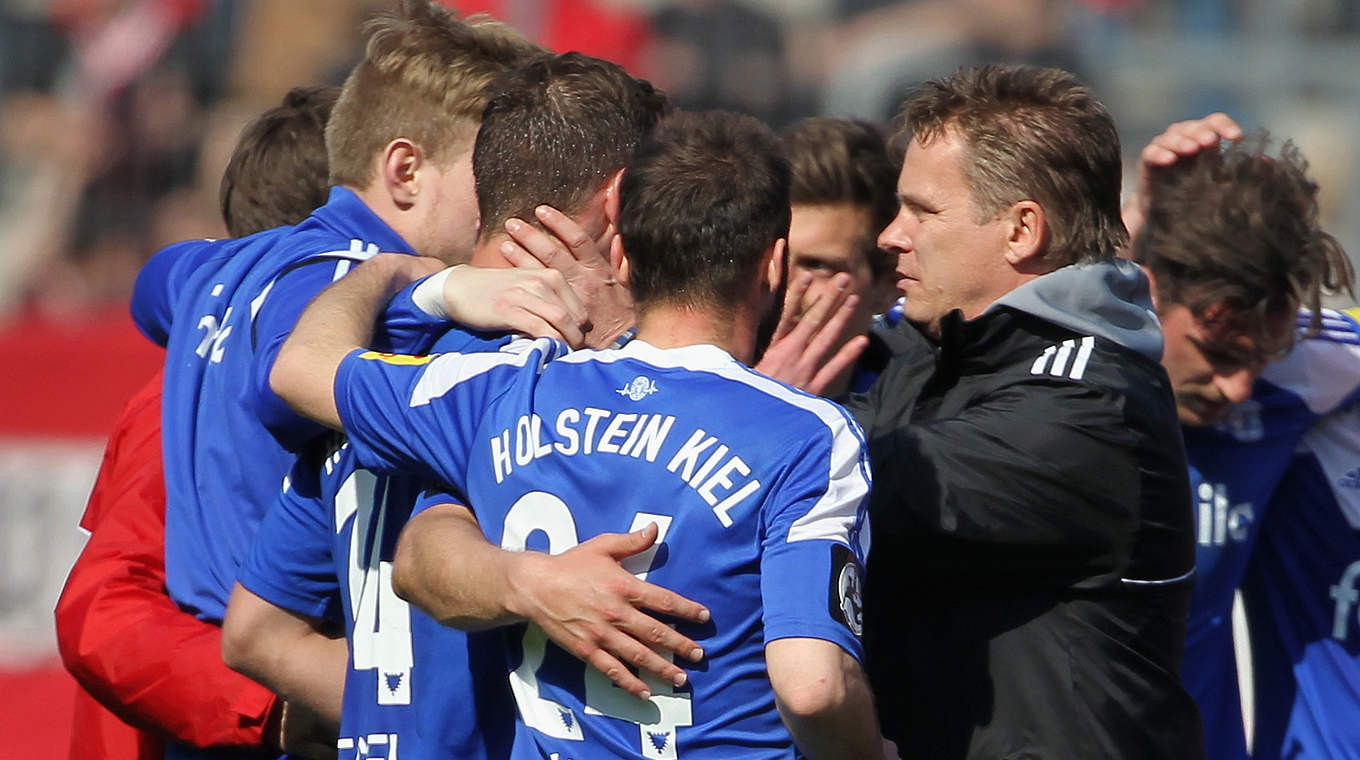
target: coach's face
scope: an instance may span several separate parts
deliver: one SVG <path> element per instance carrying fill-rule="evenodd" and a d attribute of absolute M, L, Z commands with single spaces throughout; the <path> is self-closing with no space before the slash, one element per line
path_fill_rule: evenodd
<path fill-rule="evenodd" d="M 977 318 L 993 301 L 1017 285 L 1013 268 L 1006 261 L 1008 226 L 999 214 L 987 219 L 980 214 L 962 168 L 968 156 L 964 141 L 947 130 L 926 144 L 915 138 L 907 150 L 897 186 L 900 211 L 878 238 L 879 247 L 898 256 L 899 285 L 906 297 L 904 312 L 906 318 L 922 326 L 928 334 L 938 337 L 941 317 L 953 310 L 960 309 L 965 319 Z"/>

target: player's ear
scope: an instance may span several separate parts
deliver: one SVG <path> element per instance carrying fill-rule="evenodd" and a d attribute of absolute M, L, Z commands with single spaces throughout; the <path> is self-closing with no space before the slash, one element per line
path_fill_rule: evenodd
<path fill-rule="evenodd" d="M 610 177 L 605 187 L 605 211 L 606 218 L 617 230 L 620 204 L 619 197 L 619 192 L 623 175 L 625 170 L 621 168 Z"/>
<path fill-rule="evenodd" d="M 620 284 L 627 288 L 631 287 L 630 271 L 628 258 L 624 250 L 621 236 L 616 234 L 612 239 L 609 252 L 610 263 Z"/>
<path fill-rule="evenodd" d="M 418 172 L 425 162 L 423 152 L 418 145 L 406 138 L 397 138 L 389 143 L 381 156 L 380 179 L 395 205 L 402 210 L 408 209 L 415 203 L 419 193 Z"/>
<path fill-rule="evenodd" d="M 765 270 L 765 280 L 768 287 L 768 292 L 776 292 L 781 287 L 785 270 L 784 261 L 786 253 L 787 243 L 786 238 L 779 238 L 770 250 Z"/>

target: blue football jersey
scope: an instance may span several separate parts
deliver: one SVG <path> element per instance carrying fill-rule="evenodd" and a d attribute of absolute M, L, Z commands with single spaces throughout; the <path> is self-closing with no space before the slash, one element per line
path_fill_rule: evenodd
<path fill-rule="evenodd" d="M 268 388 L 268 374 L 273 358 L 303 309 L 318 292 L 357 263 L 381 251 L 410 252 L 408 245 L 347 189 L 334 188 L 328 203 L 301 224 L 234 240 L 182 243 L 160 251 L 140 274 L 132 309 L 137 322 L 147 336 L 166 340 L 163 416 L 163 437 L 167 494 L 166 537 L 167 587 L 172 598 L 202 619 L 220 623 L 233 582 L 266 509 L 275 499 L 294 456 L 290 451 L 322 431 L 292 412 Z M 427 349 L 437 332 L 435 324 L 417 314 L 400 314 L 375 340 L 380 347 L 416 352 Z"/>
<path fill-rule="evenodd" d="M 1274 495 L 1247 572 L 1244 593 L 1249 622 L 1256 715 L 1252 758 L 1340 760 L 1360 758 L 1360 406 L 1353 406 L 1325 417 L 1309 431 Z M 1360 372 L 1360 340 L 1334 335 L 1333 361 L 1313 368 L 1326 376 L 1334 382 L 1355 383 Z"/>
<path fill-rule="evenodd" d="M 637 575 L 706 605 L 713 614 L 709 625 L 676 624 L 705 647 L 706 661 L 687 668 L 691 680 L 681 689 L 652 679 L 650 700 L 638 701 L 553 644 L 535 626 L 518 626 L 505 633 L 509 682 L 519 713 L 515 757 L 595 758 L 796 757 L 792 741 L 777 713 L 764 662 L 764 644 L 784 637 L 810 637 L 831 641 L 860 658 L 860 572 L 869 544 L 865 505 L 870 480 L 861 432 L 842 408 L 758 375 L 711 345 L 662 351 L 638 339 L 619 350 L 566 352 L 561 343 L 521 341 L 499 354 L 441 355 L 422 366 L 372 353 L 353 353 L 341 366 L 336 385 L 338 407 L 361 463 L 384 471 L 413 470 L 446 483 L 469 500 L 489 540 L 507 549 L 562 552 L 593 536 L 658 524 L 658 545 L 625 563 Z"/>
<path fill-rule="evenodd" d="M 378 475 L 358 468 L 356 458 L 341 435 L 313 441 L 303 453 L 284 483 L 282 495 L 265 517 L 238 579 L 245 587 L 276 606 L 307 616 L 343 622 L 350 652 L 338 746 L 339 759 L 452 757 L 480 760 L 507 757 L 513 732 L 513 705 L 505 682 L 500 637 L 492 633 L 467 634 L 441 625 L 395 595 L 390 581 L 396 540 L 426 482 L 411 477 Z M 436 342 L 435 351 L 494 351 L 510 339 L 483 339 L 455 329 Z"/>
<path fill-rule="evenodd" d="M 1252 400 L 1234 406 L 1224 422 L 1214 427 L 1184 428 L 1196 517 L 1197 535 L 1196 579 L 1181 673 L 1188 692 L 1195 698 L 1203 717 L 1208 755 L 1214 758 L 1243 758 L 1247 756 L 1231 621 L 1234 595 L 1242 581 L 1267 508 L 1301 439 L 1318 417 L 1350 402 L 1360 385 L 1360 376 L 1352 369 L 1350 382 L 1338 382 L 1338 375 L 1328 369 L 1345 360 L 1337 349 L 1355 343 L 1358 328 L 1344 313 L 1329 310 L 1324 313 L 1324 330 L 1314 337 L 1302 337 L 1288 357 L 1270 366 L 1254 388 Z M 1301 330 L 1311 325 L 1311 315 L 1300 314 Z"/>

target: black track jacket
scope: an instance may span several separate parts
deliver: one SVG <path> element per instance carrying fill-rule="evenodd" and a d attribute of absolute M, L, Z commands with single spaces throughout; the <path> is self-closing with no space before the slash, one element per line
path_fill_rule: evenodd
<path fill-rule="evenodd" d="M 1142 271 L 1125 261 L 1065 267 L 1017 288 L 971 322 L 949 314 L 937 346 L 908 323 L 883 336 L 896 353 L 874 388 L 849 400 L 868 437 L 874 475 L 871 511 L 872 542 L 865 592 L 865 644 L 883 730 L 907 758 L 1045 758 L 1153 760 L 1204 756 L 1199 716 L 1178 675 L 1194 568 L 1193 518 L 1183 442 L 1167 376 L 1160 364 L 1161 338 Z"/>

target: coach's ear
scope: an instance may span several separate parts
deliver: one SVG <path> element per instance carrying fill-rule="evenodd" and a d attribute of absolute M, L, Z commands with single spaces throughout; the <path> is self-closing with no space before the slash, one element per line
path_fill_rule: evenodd
<path fill-rule="evenodd" d="M 1002 221 L 1006 223 L 1006 241 L 1005 260 L 1019 272 L 1043 274 L 1053 268 L 1044 260 L 1051 243 L 1051 234 L 1045 212 L 1040 204 L 1031 200 L 1021 200 L 1002 212 Z"/>
<path fill-rule="evenodd" d="M 607 220 L 617 231 L 618 227 L 620 204 L 619 193 L 622 179 L 625 169 L 620 169 L 613 174 L 608 181 L 605 188 L 605 214 Z"/>

